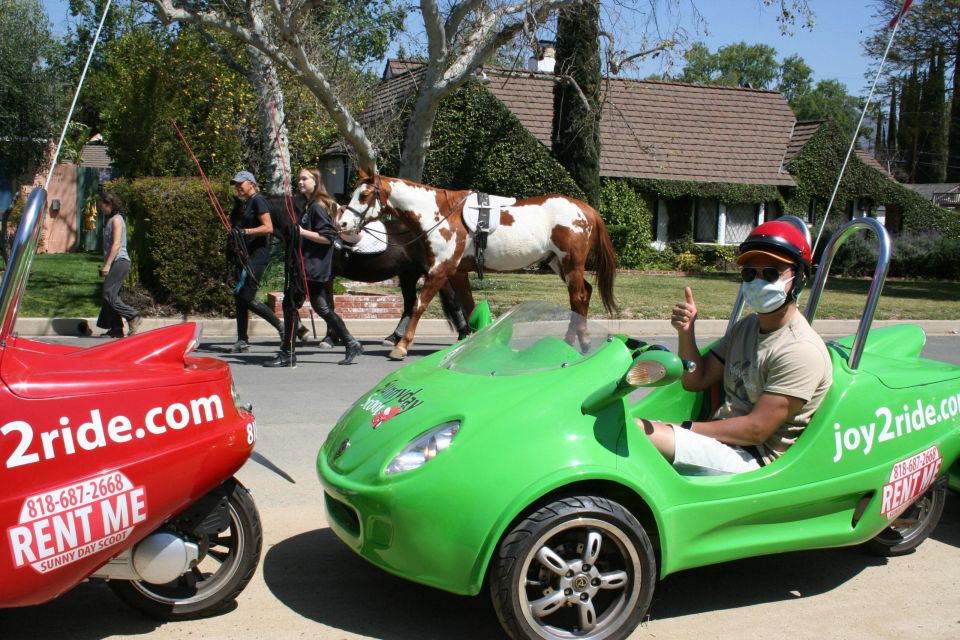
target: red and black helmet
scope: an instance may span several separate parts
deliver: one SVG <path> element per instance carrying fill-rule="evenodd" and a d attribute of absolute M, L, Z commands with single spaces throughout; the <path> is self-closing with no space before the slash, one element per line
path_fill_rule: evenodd
<path fill-rule="evenodd" d="M 799 228 L 789 222 L 775 220 L 758 225 L 739 246 L 739 256 L 736 263 L 740 264 L 753 255 L 760 254 L 767 255 L 785 262 L 790 262 L 797 265 L 803 270 L 805 275 L 809 276 L 812 268 L 812 255 L 810 247 L 805 235 Z"/>

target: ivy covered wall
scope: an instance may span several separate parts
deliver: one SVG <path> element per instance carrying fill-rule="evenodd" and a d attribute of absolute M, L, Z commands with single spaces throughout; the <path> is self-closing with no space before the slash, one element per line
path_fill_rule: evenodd
<path fill-rule="evenodd" d="M 849 162 L 835 200 L 827 226 L 832 226 L 844 217 L 837 214 L 846 210 L 846 205 L 856 199 L 870 198 L 875 204 L 899 210 L 902 217 L 903 231 L 917 233 L 925 231 L 936 230 L 951 237 L 960 237 L 960 216 L 935 205 L 910 189 L 891 180 L 880 171 L 867 165 L 854 155 Z M 846 137 L 836 124 L 828 122 L 823 124 L 787 167 L 798 186 L 787 195 L 785 213 L 805 217 L 812 198 L 816 198 L 818 223 L 832 192 L 848 146 Z"/>
<path fill-rule="evenodd" d="M 560 193 L 582 199 L 582 191 L 562 166 L 552 158 L 548 149 L 533 136 L 504 104 L 477 82 L 469 82 L 442 102 L 435 121 L 423 176 L 423 183 L 449 189 L 474 189 L 497 195 L 521 198 L 551 193 Z M 399 157 L 393 152 L 381 161 L 381 171 L 386 175 L 395 175 Z M 396 150 L 403 145 L 383 145 Z"/>

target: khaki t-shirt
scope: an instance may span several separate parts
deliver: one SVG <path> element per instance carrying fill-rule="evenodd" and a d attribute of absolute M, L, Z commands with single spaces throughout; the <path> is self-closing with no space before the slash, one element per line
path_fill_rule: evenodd
<path fill-rule="evenodd" d="M 769 462 L 783 454 L 809 423 L 814 413 L 820 405 L 832 382 L 832 366 L 829 354 L 822 339 L 811 327 L 803 315 L 798 311 L 786 326 L 767 334 L 760 334 L 758 317 L 755 313 L 739 321 L 711 350 L 724 364 L 724 379 L 725 402 L 717 412 L 715 419 L 724 419 L 749 414 L 762 394 L 771 393 L 795 397 L 806 401 L 798 413 L 792 416 L 766 441 L 758 447 L 765 462 Z"/>

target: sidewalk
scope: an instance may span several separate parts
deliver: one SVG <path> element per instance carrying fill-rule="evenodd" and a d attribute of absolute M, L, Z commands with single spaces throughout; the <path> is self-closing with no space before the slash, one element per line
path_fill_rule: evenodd
<path fill-rule="evenodd" d="M 80 336 L 79 326 L 84 321 L 96 336 L 103 332 L 95 326 L 96 318 L 18 318 L 15 330 L 20 335 L 33 337 L 54 336 Z M 674 337 L 676 333 L 667 320 L 601 320 L 615 332 L 637 337 Z M 397 320 L 367 319 L 351 319 L 346 322 L 352 335 L 362 339 L 380 339 L 391 333 L 397 324 Z M 872 326 L 878 327 L 896 324 L 915 324 L 921 327 L 927 335 L 960 335 L 960 320 L 876 320 Z M 236 337 L 236 325 L 234 319 L 220 318 L 187 318 L 202 325 L 204 337 Z M 841 336 L 856 333 L 859 320 L 817 320 L 813 327 L 823 336 Z M 444 319 L 425 319 L 420 322 L 417 333 L 421 336 L 442 337 L 455 337 L 455 332 Z M 723 335 L 727 324 L 727 320 L 699 320 L 697 324 L 697 334 L 701 337 L 717 337 Z M 258 318 L 250 318 L 250 337 L 275 337 L 276 333 L 269 324 Z M 145 318 L 141 327 L 141 332 L 179 323 L 183 319 L 169 318 Z M 316 319 L 316 331 L 319 337 L 325 333 L 325 326 L 322 320 Z M 311 323 L 307 320 L 305 325 L 311 328 Z"/>

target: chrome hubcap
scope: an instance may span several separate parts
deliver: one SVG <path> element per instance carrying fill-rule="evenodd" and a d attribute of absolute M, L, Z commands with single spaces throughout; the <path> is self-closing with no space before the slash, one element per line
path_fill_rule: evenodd
<path fill-rule="evenodd" d="M 636 606 L 638 596 L 637 581 L 641 571 L 638 555 L 632 543 L 623 531 L 607 522 L 590 518 L 582 518 L 561 524 L 542 535 L 526 559 L 519 591 L 524 618 L 540 637 L 551 640 L 563 638 L 603 638 L 615 632 Z"/>

